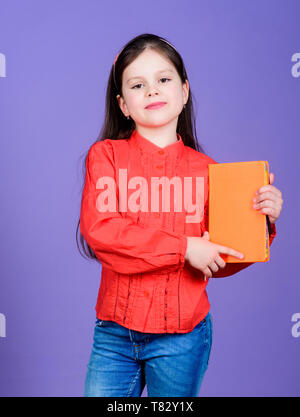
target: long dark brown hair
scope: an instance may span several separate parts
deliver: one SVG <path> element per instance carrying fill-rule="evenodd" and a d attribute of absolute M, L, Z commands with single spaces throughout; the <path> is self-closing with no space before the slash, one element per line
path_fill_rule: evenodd
<path fill-rule="evenodd" d="M 95 143 L 107 138 L 117 140 L 128 139 L 135 128 L 135 124 L 132 118 L 127 119 L 122 112 L 116 97 L 118 94 L 122 97 L 122 75 L 126 67 L 131 63 L 146 49 L 152 49 L 162 54 L 173 63 L 183 83 L 188 79 L 185 67 L 181 56 L 175 48 L 170 44 L 168 40 L 153 34 L 146 33 L 138 36 L 129 41 L 121 50 L 111 68 L 106 93 L 104 122 Z M 177 131 L 180 135 L 185 145 L 205 154 L 204 150 L 197 140 L 195 116 L 191 89 L 189 84 L 189 96 L 186 104 L 178 118 Z M 89 246 L 80 232 L 80 217 L 76 229 L 76 240 L 77 246 L 81 255 L 86 258 L 95 260 L 99 262 L 93 251 Z M 88 150 L 84 156 L 83 170 L 83 182 L 82 189 L 83 191 Z"/>

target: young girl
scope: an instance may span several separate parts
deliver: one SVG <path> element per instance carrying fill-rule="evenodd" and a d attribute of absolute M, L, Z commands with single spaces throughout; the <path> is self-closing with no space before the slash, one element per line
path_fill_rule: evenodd
<path fill-rule="evenodd" d="M 218 163 L 205 154 L 196 139 L 191 91 L 182 58 L 175 48 L 163 38 L 149 34 L 143 34 L 128 42 L 114 60 L 107 86 L 105 123 L 99 138 L 90 148 L 85 161 L 86 171 L 80 214 L 80 241 L 85 254 L 102 263 L 102 275 L 96 307 L 96 319 L 94 331 L 94 341 L 85 382 L 85 396 L 119 397 L 140 396 L 146 383 L 149 397 L 184 397 L 197 396 L 208 364 L 212 343 L 212 318 L 206 290 L 208 278 L 229 276 L 251 265 L 247 263 L 226 264 L 220 254 L 229 254 L 241 259 L 244 255 L 235 250 L 209 241 L 208 229 L 208 163 Z M 271 244 L 276 233 L 275 222 L 279 216 L 282 202 L 281 192 L 271 184 L 259 189 L 256 208 L 267 214 Z"/>

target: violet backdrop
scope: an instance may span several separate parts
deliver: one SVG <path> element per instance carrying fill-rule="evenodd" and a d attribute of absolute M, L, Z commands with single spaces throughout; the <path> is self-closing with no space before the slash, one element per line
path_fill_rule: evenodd
<path fill-rule="evenodd" d="M 133 1 L 59 0 L 0 0 L 0 132 L 1 136 L 0 171 L 2 200 L 1 215 L 2 244 L 1 249 L 0 312 L 2 331 L 0 339 L 0 396 L 82 396 L 87 363 L 90 354 L 101 268 L 96 262 L 83 260 L 76 247 L 75 231 L 80 211 L 83 155 L 96 139 L 103 121 L 106 84 L 114 57 L 125 43 L 134 36 L 147 32 L 166 37 L 182 55 L 196 102 L 198 139 L 208 155 L 219 162 L 267 160 L 275 177 L 274 185 L 282 191 L 284 202 L 282 212 L 276 224 L 277 234 L 271 248 L 269 262 L 256 264 L 229 278 L 211 279 L 207 288 L 214 325 L 214 335 L 210 361 L 199 396 L 300 396 L 300 281 L 297 274 L 299 223 L 299 187 L 297 180 L 299 162 L 300 78 L 300 2 L 296 0 L 243 0 Z"/>

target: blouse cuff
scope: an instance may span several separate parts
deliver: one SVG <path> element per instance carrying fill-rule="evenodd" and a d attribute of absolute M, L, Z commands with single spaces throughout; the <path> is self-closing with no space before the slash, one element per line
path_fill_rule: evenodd
<path fill-rule="evenodd" d="M 180 263 L 183 264 L 185 263 L 185 258 L 187 247 L 187 236 L 183 235 L 181 235 L 180 238 L 180 246 L 179 250 L 180 256 Z"/>

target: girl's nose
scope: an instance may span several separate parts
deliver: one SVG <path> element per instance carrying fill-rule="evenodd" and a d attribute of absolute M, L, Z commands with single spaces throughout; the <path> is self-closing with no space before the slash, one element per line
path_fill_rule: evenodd
<path fill-rule="evenodd" d="M 159 91 L 159 88 L 157 86 L 153 85 L 151 86 L 149 86 L 148 90 L 147 94 L 148 92 L 148 96 L 157 95 Z"/>

